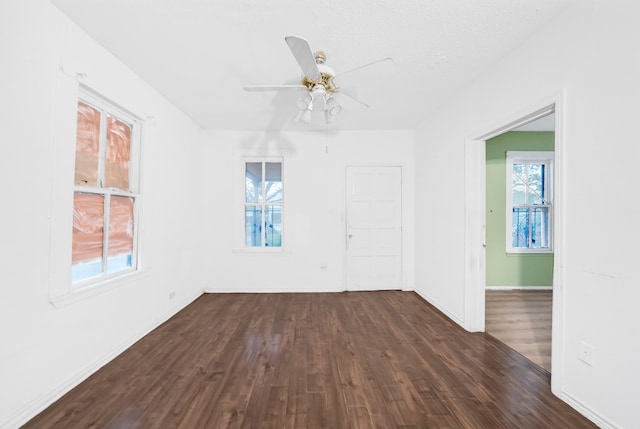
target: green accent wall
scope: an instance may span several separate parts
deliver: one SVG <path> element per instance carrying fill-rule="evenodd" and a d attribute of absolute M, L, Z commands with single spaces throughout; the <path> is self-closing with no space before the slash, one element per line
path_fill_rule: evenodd
<path fill-rule="evenodd" d="M 511 131 L 486 141 L 486 286 L 553 286 L 553 253 L 524 254 L 506 253 L 506 151 L 554 151 L 554 132 L 525 132 Z"/>

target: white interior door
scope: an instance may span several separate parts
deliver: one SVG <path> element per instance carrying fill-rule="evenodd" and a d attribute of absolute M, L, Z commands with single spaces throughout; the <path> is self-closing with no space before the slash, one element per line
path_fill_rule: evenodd
<path fill-rule="evenodd" d="M 346 192 L 346 290 L 378 290 L 401 289 L 402 284 L 402 203 L 401 199 L 402 183 L 402 168 L 393 166 L 370 166 L 365 167 L 347 167 L 346 174 L 347 187 Z"/>

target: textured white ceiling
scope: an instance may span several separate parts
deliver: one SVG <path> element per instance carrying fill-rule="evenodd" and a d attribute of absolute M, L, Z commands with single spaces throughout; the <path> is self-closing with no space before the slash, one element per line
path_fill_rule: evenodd
<path fill-rule="evenodd" d="M 284 40 L 284 36 L 293 34 L 307 38 L 313 50 L 323 50 L 327 56 L 327 63 L 338 73 L 384 57 L 392 57 L 396 65 L 392 76 L 380 76 L 374 71 L 363 70 L 349 87 L 350 93 L 370 106 L 367 111 L 358 113 L 344 109 L 332 127 L 342 129 L 413 129 L 426 115 L 494 62 L 514 49 L 565 8 L 571 0 L 274 0 L 50 0 L 60 9 L 98 41 L 205 129 L 236 129 L 247 130 L 324 128 L 324 122 L 317 118 L 309 125 L 295 123 L 292 119 L 297 112 L 295 94 L 243 92 L 243 85 L 298 83 L 301 73 Z"/>

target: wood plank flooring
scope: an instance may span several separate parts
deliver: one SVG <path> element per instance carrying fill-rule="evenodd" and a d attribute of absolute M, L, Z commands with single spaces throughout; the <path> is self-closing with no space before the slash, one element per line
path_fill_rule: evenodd
<path fill-rule="evenodd" d="M 316 294 L 205 294 L 27 423 L 26 428 L 438 428 L 593 428 L 597 427 L 550 393 L 549 374 L 489 335 L 466 332 L 412 292 L 387 291 Z"/>
<path fill-rule="evenodd" d="M 546 370 L 551 372 L 551 339 L 552 317 L 552 291 L 542 290 L 527 291 L 521 290 L 511 290 L 505 291 L 487 290 L 485 301 L 485 331 L 492 335 Z"/>

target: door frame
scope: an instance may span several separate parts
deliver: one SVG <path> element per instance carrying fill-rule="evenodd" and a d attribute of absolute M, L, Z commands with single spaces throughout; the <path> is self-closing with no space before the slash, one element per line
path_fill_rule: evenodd
<path fill-rule="evenodd" d="M 407 186 L 406 176 L 408 173 L 408 165 L 404 162 L 395 162 L 383 163 L 376 162 L 372 163 L 349 163 L 343 165 L 343 184 L 342 188 L 343 196 L 342 248 L 342 291 L 348 291 L 347 284 L 347 265 L 348 261 L 347 248 L 347 216 L 348 204 L 347 181 L 348 168 L 353 167 L 400 167 L 401 193 L 401 244 L 400 248 L 401 254 L 401 290 L 405 291 L 409 291 L 413 290 L 412 283 L 412 273 L 408 271 L 412 266 L 412 260 L 409 262 L 410 256 L 408 246 L 413 246 L 413 242 L 407 234 L 407 230 L 412 230 L 412 225 L 407 212 L 412 209 L 412 205 L 408 198 L 407 193 L 414 191 Z"/>
<path fill-rule="evenodd" d="M 465 288 L 464 312 L 465 328 L 471 332 L 485 332 L 485 298 L 486 276 L 485 227 L 486 181 L 485 177 L 486 163 L 486 141 L 496 136 L 551 113 L 555 113 L 554 209 L 553 214 L 554 235 L 553 240 L 554 256 L 552 304 L 552 356 L 551 391 L 558 397 L 561 393 L 563 350 L 563 323 L 564 303 L 563 298 L 565 254 L 564 246 L 565 214 L 564 206 L 565 134 L 564 128 L 565 116 L 564 89 L 522 109 L 492 126 L 490 125 L 465 140 Z"/>

